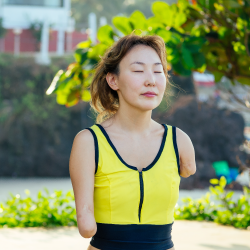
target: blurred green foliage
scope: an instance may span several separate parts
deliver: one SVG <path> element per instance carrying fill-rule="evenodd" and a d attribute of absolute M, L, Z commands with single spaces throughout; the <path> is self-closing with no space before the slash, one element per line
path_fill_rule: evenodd
<path fill-rule="evenodd" d="M 112 20 L 114 26 L 106 25 L 99 28 L 97 35 L 98 43 L 96 44 L 89 40 L 79 43 L 75 52 L 75 63 L 70 64 L 66 71 L 59 70 L 46 93 L 49 94 L 56 93 L 57 97 L 57 103 L 69 107 L 77 104 L 80 100 L 89 101 L 91 97 L 89 93 L 89 88 L 94 72 L 94 68 L 103 54 L 117 39 L 134 31 L 137 35 L 151 35 L 156 34 L 160 36 L 164 39 L 167 53 L 168 69 L 172 68 L 175 74 L 186 76 L 190 76 L 193 71 L 203 72 L 207 70 L 214 74 L 216 82 L 219 82 L 222 76 L 226 76 L 234 85 L 235 79 L 243 84 L 249 84 L 250 76 L 250 43 L 249 39 L 250 29 L 250 24 L 249 20 L 250 12 L 250 3 L 246 0 L 230 1 L 232 0 L 193 0 L 191 5 L 188 0 L 177 0 L 179 2 L 169 5 L 165 2 L 157 1 L 152 4 L 153 17 L 146 18 L 142 12 L 138 11 L 134 11 L 129 17 L 123 16 L 115 16 Z"/>
<path fill-rule="evenodd" d="M 3 22 L 3 18 L 0 18 L 0 38 L 4 37 L 5 33 L 6 33 L 6 29 L 4 28 L 2 24 Z"/>
<path fill-rule="evenodd" d="M 27 58 L 23 57 L 17 58 L 10 54 L 1 54 L 0 59 L 0 127 L 1 125 L 0 134 L 4 134 L 10 138 L 9 133 L 15 131 L 14 126 L 21 128 L 23 124 L 29 124 L 28 126 L 36 125 L 43 127 L 46 123 L 46 129 L 53 134 L 56 128 L 58 122 L 58 118 L 63 119 L 70 120 L 70 111 L 58 105 L 55 99 L 51 96 L 47 96 L 45 92 L 49 85 L 52 77 L 61 67 L 65 67 L 74 60 L 73 56 L 69 58 L 53 58 L 53 63 L 49 66 L 43 66 L 34 64 L 34 58 Z"/>
<path fill-rule="evenodd" d="M 76 30 L 80 30 L 84 28 L 88 28 L 88 16 L 90 12 L 94 12 L 98 19 L 103 16 L 107 18 L 107 23 L 112 23 L 112 18 L 120 14 L 128 16 L 129 15 L 136 10 L 143 12 L 146 17 L 150 17 L 152 15 L 151 8 L 152 3 L 156 0 L 117 0 L 113 1 L 107 0 L 71 0 L 71 7 L 72 15 L 76 21 Z M 163 0 L 170 4 L 176 2 L 176 0 Z"/>
<path fill-rule="evenodd" d="M 206 195 L 196 200 L 194 200 L 190 197 L 181 198 L 184 203 L 185 204 L 175 210 L 174 216 L 176 220 L 183 220 L 213 221 L 219 224 L 227 225 L 231 225 L 235 227 L 235 228 L 250 229 L 250 190 L 247 186 L 243 186 L 243 193 L 237 201 L 232 200 L 233 193 L 235 192 L 231 191 L 227 192 L 224 188 L 227 182 L 225 177 L 223 176 L 219 179 L 211 179 L 210 183 L 216 185 L 208 187 L 211 191 L 206 193 Z M 216 197 L 214 198 L 220 202 L 216 204 L 211 200 L 211 197 Z"/>
<path fill-rule="evenodd" d="M 56 190 L 51 194 L 49 192 L 46 188 L 44 188 L 45 192 L 39 191 L 36 200 L 31 199 L 29 190 L 25 190 L 27 197 L 22 199 L 18 193 L 14 196 L 11 192 L 11 198 L 7 200 L 5 204 L 0 204 L 0 227 L 6 225 L 9 227 L 44 227 L 67 226 L 76 226 L 76 212 L 74 207 L 72 203 L 74 203 L 74 198 L 73 191 L 70 191 L 65 194 L 64 195 L 62 191 Z"/>
<path fill-rule="evenodd" d="M 76 214 L 73 190 L 68 191 L 65 195 L 62 191 L 56 190 L 51 194 L 45 187 L 43 194 L 40 190 L 36 200 L 31 199 L 29 190 L 25 190 L 27 197 L 23 198 L 18 194 L 14 195 L 10 193 L 11 197 L 5 202 L 0 204 L 0 227 L 43 227 L 66 226 L 77 226 Z M 181 207 L 176 207 L 174 214 L 175 220 L 184 220 L 213 221 L 219 224 L 235 226 L 236 228 L 249 229 L 250 225 L 250 189 L 245 186 L 243 188 L 243 195 L 236 201 L 232 201 L 233 191 L 225 191 L 226 180 L 224 176 L 219 179 L 210 179 L 211 184 L 219 184 L 214 186 L 209 186 L 210 192 L 207 192 L 205 196 L 197 200 L 193 200 L 189 197 L 181 198 L 184 203 Z M 213 196 L 220 201 L 217 205 L 210 199 Z"/>

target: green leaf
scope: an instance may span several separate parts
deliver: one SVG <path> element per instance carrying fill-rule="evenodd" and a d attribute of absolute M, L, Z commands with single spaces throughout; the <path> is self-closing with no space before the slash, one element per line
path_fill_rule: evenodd
<path fill-rule="evenodd" d="M 174 32 L 171 32 L 171 38 L 169 42 L 168 41 L 167 46 L 172 47 L 176 47 L 176 45 L 181 43 L 181 41 L 182 37 L 178 34 Z"/>
<path fill-rule="evenodd" d="M 159 1 L 157 1 L 152 4 L 152 11 L 155 16 L 159 21 L 159 22 L 163 22 L 166 25 L 170 27 L 172 27 L 174 19 L 174 15 L 177 14 L 174 12 L 174 8 L 171 8 L 167 3 Z"/>
<path fill-rule="evenodd" d="M 209 180 L 211 184 L 215 184 L 213 185 L 219 184 L 219 180 L 217 179 L 211 179 Z"/>
<path fill-rule="evenodd" d="M 216 3 L 214 3 L 214 5 L 215 9 L 221 12 L 225 11 L 224 10 L 224 6 L 220 4 Z"/>
<path fill-rule="evenodd" d="M 132 28 L 137 29 L 146 30 L 147 28 L 147 20 L 142 12 L 141 12 L 137 10 L 135 11 L 131 14 L 131 15 L 129 19 L 131 23 L 132 23 L 134 27 Z"/>
<path fill-rule="evenodd" d="M 81 65 L 83 65 L 86 61 L 88 59 L 87 54 L 88 56 L 88 52 L 85 52 L 81 54 L 81 59 L 79 63 Z"/>
<path fill-rule="evenodd" d="M 211 186 L 209 186 L 209 189 L 212 194 L 217 195 L 218 194 L 217 190 L 213 187 Z"/>
<path fill-rule="evenodd" d="M 229 191 L 231 192 L 228 192 L 225 198 L 227 199 L 231 199 L 232 195 L 233 197 L 234 192 L 233 191 Z"/>
<path fill-rule="evenodd" d="M 189 2 L 186 0 L 178 0 L 177 5 L 179 9 L 183 11 L 184 10 L 189 6 Z"/>
<path fill-rule="evenodd" d="M 171 32 L 165 29 L 159 29 L 156 33 L 157 35 L 162 37 L 165 43 L 169 41 L 171 38 Z"/>
<path fill-rule="evenodd" d="M 180 61 L 176 62 L 178 63 L 174 63 L 170 62 L 172 63 L 172 68 L 173 66 L 174 71 L 181 75 L 186 76 L 190 76 L 192 72 L 190 69 L 186 69 Z"/>
<path fill-rule="evenodd" d="M 220 38 L 222 39 L 226 37 L 226 35 L 230 34 L 231 36 L 231 31 L 225 27 L 219 27 L 217 32 L 218 32 Z"/>
<path fill-rule="evenodd" d="M 157 31 L 161 29 L 165 29 L 166 28 L 164 24 L 160 22 L 159 21 L 155 16 L 151 17 L 147 20 L 147 30 L 149 34 L 154 35 Z"/>
<path fill-rule="evenodd" d="M 227 8 L 229 9 L 234 8 L 242 8 L 242 6 L 237 2 L 239 1 L 231 0 L 223 0 L 223 5 Z"/>
<path fill-rule="evenodd" d="M 174 20 L 174 26 L 179 27 L 186 22 L 187 18 L 185 13 L 181 12 L 177 13 L 176 14 Z"/>
<path fill-rule="evenodd" d="M 130 23 L 129 18 L 125 17 L 123 17 L 117 16 L 112 19 L 112 21 L 115 27 L 125 35 L 126 35 L 130 34 L 133 30 L 133 28 Z"/>
<path fill-rule="evenodd" d="M 195 53 L 199 52 L 201 48 L 206 41 L 206 39 L 202 37 L 197 37 L 191 36 L 186 39 L 185 40 L 185 46 L 190 52 Z"/>
<path fill-rule="evenodd" d="M 88 50 L 88 55 L 87 53 L 88 58 L 99 60 L 100 59 L 100 55 L 101 57 L 107 49 L 109 47 L 105 44 L 100 43 L 96 45 Z"/>
<path fill-rule="evenodd" d="M 158 18 L 157 18 L 154 16 L 153 16 L 147 19 L 147 26 L 154 25 L 156 25 L 160 27 L 160 26 L 164 28 L 164 25 L 160 24 Z"/>
<path fill-rule="evenodd" d="M 67 72 L 66 70 L 65 75 L 66 79 L 65 80 L 68 78 L 72 78 L 73 77 L 75 72 L 78 71 L 81 67 L 79 63 L 71 63 L 68 67 Z"/>
<path fill-rule="evenodd" d="M 224 188 L 226 186 L 227 182 L 226 178 L 223 176 L 221 176 L 219 183 L 222 188 Z"/>
<path fill-rule="evenodd" d="M 113 34 L 114 36 L 113 28 L 109 25 L 105 25 L 101 27 L 100 27 L 97 34 L 97 37 L 100 42 L 106 44 L 110 46 L 111 45 L 114 43 Z"/>
<path fill-rule="evenodd" d="M 225 75 L 223 73 L 219 72 L 213 72 L 213 74 L 215 78 L 215 82 L 220 82 L 221 78 Z"/>
<path fill-rule="evenodd" d="M 245 196 L 250 195 L 250 189 L 248 187 L 244 186 L 243 187 L 243 192 Z"/>
<path fill-rule="evenodd" d="M 74 55 L 76 62 L 80 64 L 81 66 L 87 59 L 87 53 L 89 53 L 85 50 L 81 49 L 76 49 Z"/>
<path fill-rule="evenodd" d="M 192 69 L 190 68 L 195 68 L 195 65 L 191 54 L 189 50 L 187 49 L 186 48 L 184 42 L 181 47 L 182 57 L 187 68 Z"/>
<path fill-rule="evenodd" d="M 90 40 L 86 40 L 88 41 L 81 42 L 78 44 L 77 45 L 78 50 L 79 49 L 83 49 L 88 48 L 91 46 L 91 41 Z"/>
<path fill-rule="evenodd" d="M 216 189 L 221 193 L 223 193 L 223 190 L 224 186 L 215 186 L 215 190 Z"/>
<path fill-rule="evenodd" d="M 81 59 L 81 57 L 82 49 L 76 49 L 74 55 L 76 62 L 80 63 Z"/>
<path fill-rule="evenodd" d="M 193 54 L 192 55 L 193 61 L 195 65 L 195 69 L 196 67 L 197 69 L 201 68 L 205 65 L 206 61 L 205 60 L 205 56 L 201 53 L 195 53 Z"/>
<path fill-rule="evenodd" d="M 76 98 L 71 101 L 66 103 L 65 106 L 67 107 L 71 107 L 75 105 L 80 101 L 78 100 L 80 99 Z"/>
<path fill-rule="evenodd" d="M 65 105 L 67 102 L 67 94 L 62 93 L 58 93 L 56 99 L 58 104 L 63 105 Z"/>
<path fill-rule="evenodd" d="M 37 195 L 38 199 L 42 198 L 42 194 L 40 190 Z"/>
<path fill-rule="evenodd" d="M 188 33 L 190 33 L 193 28 L 195 25 L 195 21 L 191 20 L 188 20 L 181 26 L 184 30 L 185 31 Z"/>
<path fill-rule="evenodd" d="M 180 60 L 180 56 L 181 56 L 179 52 L 176 48 L 173 48 L 171 52 L 172 53 L 167 54 L 167 61 L 171 63 L 171 64 L 175 64 L 179 62 Z M 168 49 L 166 50 L 170 52 L 170 50 Z"/>
<path fill-rule="evenodd" d="M 81 98 L 83 101 L 88 102 L 91 100 L 91 95 L 89 91 L 90 90 L 83 90 Z"/>

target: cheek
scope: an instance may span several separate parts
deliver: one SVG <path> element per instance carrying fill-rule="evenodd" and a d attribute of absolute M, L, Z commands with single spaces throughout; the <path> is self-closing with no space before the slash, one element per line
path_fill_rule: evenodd
<path fill-rule="evenodd" d="M 127 91 L 125 92 L 130 92 L 130 95 L 136 94 L 141 91 L 141 87 L 143 84 L 142 77 L 138 75 L 135 75 L 127 74 L 124 79 L 126 79 L 123 82 L 123 90 Z"/>
<path fill-rule="evenodd" d="M 165 92 L 164 91 L 166 87 L 166 77 L 165 76 L 161 76 L 161 78 L 160 76 L 157 82 L 157 84 L 159 91 Z"/>

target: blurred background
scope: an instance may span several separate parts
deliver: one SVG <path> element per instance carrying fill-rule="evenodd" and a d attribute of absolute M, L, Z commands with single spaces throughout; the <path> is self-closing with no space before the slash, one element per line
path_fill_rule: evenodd
<path fill-rule="evenodd" d="M 250 32 L 250 0 L 167 0 L 163 1 L 139 0 L 0 0 L 0 231 L 1 249 L 7 250 L 22 249 L 52 249 L 87 248 L 90 239 L 83 239 L 77 230 L 77 224 L 74 197 L 69 172 L 69 158 L 74 137 L 80 131 L 95 124 L 96 115 L 90 108 L 89 102 L 91 98 L 89 88 L 96 64 L 108 48 L 121 37 L 130 33 L 161 36 L 165 43 L 167 55 L 167 67 L 170 77 L 168 88 L 168 95 L 152 113 L 152 117 L 155 121 L 178 127 L 188 134 L 194 144 L 197 172 L 186 179 L 181 177 L 179 198 L 174 211 L 175 220 L 173 235 L 176 248 L 197 250 L 216 249 L 249 250 L 250 208 Z M 57 230 L 55 226 L 65 226 Z M 16 228 L 25 226 L 25 230 Z"/>
<path fill-rule="evenodd" d="M 95 49 L 98 44 L 110 45 L 104 41 L 112 28 L 113 41 L 126 33 L 118 21 L 128 17 L 152 21 L 147 30 L 163 36 L 169 56 L 169 70 L 172 81 L 177 87 L 171 87 L 169 99 L 153 111 L 153 119 L 161 123 L 167 123 L 177 126 L 188 134 L 193 142 L 196 154 L 197 171 L 195 175 L 181 179 L 180 190 L 207 189 L 212 178 L 227 177 L 227 189 L 242 190 L 242 186 L 249 186 L 250 143 L 249 74 L 244 73 L 242 78 L 238 77 L 237 72 L 229 70 L 243 63 L 250 69 L 249 60 L 244 58 L 249 57 L 249 38 L 236 30 L 242 38 L 232 39 L 232 44 L 239 43 L 232 47 L 236 56 L 230 55 L 230 49 L 225 60 L 223 51 L 213 51 L 211 45 L 216 39 L 229 40 L 222 28 L 228 24 L 218 20 L 218 15 L 231 15 L 225 11 L 230 8 L 233 18 L 227 22 L 243 30 L 249 30 L 249 22 L 240 19 L 244 1 L 229 1 L 227 6 L 211 0 L 213 10 L 207 9 L 207 13 L 198 9 L 194 20 L 180 17 L 180 26 L 167 24 L 164 32 L 154 29 L 160 22 L 159 15 L 167 16 L 150 0 L 39 0 L 0 0 L 0 183 L 2 198 L 12 187 L 10 180 L 16 183 L 23 178 L 33 178 L 34 184 L 38 183 L 36 178 L 66 178 L 70 189 L 69 174 L 69 157 L 74 136 L 81 130 L 95 123 L 95 114 L 90 110 L 88 92 L 79 97 L 79 92 L 67 92 L 67 101 L 62 101 L 58 88 L 68 84 L 73 77 L 71 70 L 77 63 L 86 68 L 86 72 L 80 71 L 83 76 L 88 71 L 83 62 L 83 49 Z M 196 44 L 187 45 L 187 50 L 182 45 L 185 41 L 180 36 L 186 32 L 195 37 L 205 37 L 209 44 L 195 40 Z M 178 56 L 182 56 L 182 60 L 191 67 L 179 68 L 175 60 L 173 50 L 174 39 L 182 46 Z M 161 1 L 161 3 L 174 4 L 184 12 L 187 3 L 197 8 L 197 1 L 177 1 Z M 197 54 L 201 46 L 203 50 L 202 63 L 196 63 L 194 54 L 189 54 L 188 50 Z M 84 76 L 86 80 L 77 85 L 82 92 L 90 78 Z M 212 22 L 213 19 L 217 20 L 219 39 L 215 34 L 216 22 Z M 204 33 L 196 34 L 200 24 Z M 227 71 L 222 71 L 223 63 L 229 67 Z M 78 81 L 82 76 L 74 74 L 74 80 Z M 175 34 L 168 37 L 166 30 Z M 24 185 L 20 184 L 19 188 L 23 189 Z M 219 71 L 213 69 L 218 67 Z"/>

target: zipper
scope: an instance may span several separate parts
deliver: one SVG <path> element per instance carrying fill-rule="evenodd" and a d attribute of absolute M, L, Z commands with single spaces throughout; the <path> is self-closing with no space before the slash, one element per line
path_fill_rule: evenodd
<path fill-rule="evenodd" d="M 140 188 L 140 198 L 139 209 L 138 213 L 139 221 L 140 223 L 141 217 L 141 210 L 144 196 L 144 192 L 143 181 L 142 170 L 140 173 L 138 170 L 139 174 Z"/>

